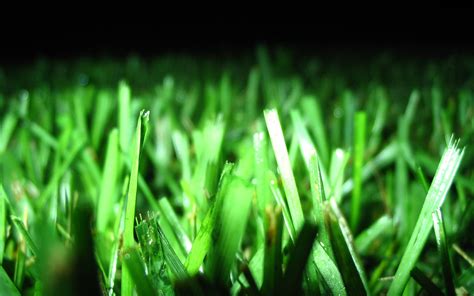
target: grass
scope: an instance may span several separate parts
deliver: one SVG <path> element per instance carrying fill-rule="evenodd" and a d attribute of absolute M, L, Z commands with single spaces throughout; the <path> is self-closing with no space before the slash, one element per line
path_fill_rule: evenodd
<path fill-rule="evenodd" d="M 4 66 L 0 81 L 0 291 L 12 295 L 59 295 L 90 292 L 109 295 L 285 295 L 290 293 L 308 295 L 372 295 L 465 294 L 474 292 L 473 246 L 470 232 L 474 222 L 474 159 L 470 146 L 474 131 L 473 57 L 465 56 L 444 60 L 397 58 L 388 54 L 366 59 L 302 57 L 291 51 L 258 47 L 255 54 L 220 61 L 182 55 L 117 60 L 101 58 L 64 61 L 48 60 L 17 68 Z"/>

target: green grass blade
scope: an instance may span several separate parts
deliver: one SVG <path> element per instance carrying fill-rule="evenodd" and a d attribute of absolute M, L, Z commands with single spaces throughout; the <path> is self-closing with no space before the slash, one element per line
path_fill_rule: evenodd
<path fill-rule="evenodd" d="M 7 198 L 3 188 L 3 184 L 0 184 L 0 264 L 1 266 L 3 262 L 4 252 L 6 244 L 6 240 L 7 222 L 6 217 L 7 219 L 6 213 L 7 209 L 6 198 Z"/>
<path fill-rule="evenodd" d="M 0 131 L 0 155 L 2 155 L 6 149 L 12 136 L 13 132 L 18 121 L 18 117 L 13 113 L 7 113 L 7 114 L 3 120 Z"/>
<path fill-rule="evenodd" d="M 289 210 L 296 231 L 298 231 L 303 224 L 304 218 L 299 196 L 289 157 L 278 114 L 276 110 L 272 109 L 273 110 L 265 110 L 264 114 L 267 127 L 270 137 L 275 156 L 282 179 Z"/>
<path fill-rule="evenodd" d="M 125 218 L 124 231 L 124 237 L 123 248 L 126 250 L 135 246 L 134 237 L 134 227 L 135 209 L 137 192 L 138 180 L 139 160 L 140 156 L 142 124 L 147 124 L 149 117 L 149 112 L 143 111 L 140 112 L 137 124 L 133 148 L 131 161 L 132 163 L 132 167 L 130 175 L 130 181 L 128 189 Z M 122 295 L 127 296 L 131 296 L 133 293 L 133 288 L 134 286 L 128 270 L 124 270 L 122 277 Z"/>
<path fill-rule="evenodd" d="M 300 233 L 299 233 L 289 257 L 284 276 L 277 291 L 277 295 L 288 295 L 293 294 L 300 295 L 302 288 L 302 281 L 304 272 L 313 247 L 313 245 L 317 232 L 317 226 L 307 222 L 302 227 Z"/>
<path fill-rule="evenodd" d="M 398 153 L 399 149 L 398 147 L 398 143 L 394 141 L 385 146 L 385 148 L 376 155 L 372 160 L 368 162 L 363 166 L 362 173 L 362 181 L 364 181 L 375 174 L 379 170 L 385 167 L 394 162 Z M 354 180 L 349 178 L 343 185 L 342 192 L 343 196 L 346 195 L 352 191 L 354 187 Z"/>
<path fill-rule="evenodd" d="M 223 181 L 221 191 L 216 202 L 216 207 L 215 211 L 216 219 L 216 225 L 213 232 L 213 242 L 210 247 L 208 260 L 206 266 L 206 272 L 212 280 L 218 283 L 227 283 L 229 280 L 230 271 L 232 267 L 244 233 L 250 209 L 253 192 L 253 188 L 249 187 L 239 176 L 229 175 L 228 179 Z"/>
<path fill-rule="evenodd" d="M 52 177 L 45 189 L 41 193 L 38 199 L 38 208 L 44 208 L 44 207 L 59 184 L 60 179 L 61 179 L 73 163 L 76 158 L 80 152 L 84 147 L 86 143 L 84 139 L 77 141 L 64 161 L 54 172 Z"/>
<path fill-rule="evenodd" d="M 354 130 L 355 128 L 354 146 L 354 156 L 353 173 L 354 187 L 352 192 L 351 207 L 351 227 L 354 232 L 358 231 L 359 226 L 361 213 L 362 203 L 362 172 L 365 152 L 366 116 L 365 112 L 358 112 L 355 116 L 355 123 Z"/>
<path fill-rule="evenodd" d="M 23 223 L 23 221 L 18 217 L 11 215 L 10 218 L 13 223 L 17 229 L 21 234 L 25 240 L 27 246 L 35 257 L 38 253 L 38 248 L 36 244 L 33 240 L 31 236 Z"/>
<path fill-rule="evenodd" d="M 130 135 L 131 131 L 130 122 L 129 115 L 130 117 L 130 98 L 131 94 L 130 88 L 125 81 L 120 81 L 118 88 L 118 122 L 120 142 L 120 146 L 121 150 L 125 152 L 129 151 Z"/>
<path fill-rule="evenodd" d="M 192 244 L 189 238 L 181 224 L 174 210 L 166 197 L 159 200 L 160 212 L 162 214 L 164 219 L 166 219 L 169 224 L 173 226 L 173 232 L 178 240 L 182 249 L 182 250 L 186 255 L 191 251 Z"/>
<path fill-rule="evenodd" d="M 313 216 L 316 222 L 319 227 L 318 241 L 322 243 L 323 248 L 330 257 L 333 257 L 333 252 L 331 246 L 328 232 L 326 227 L 324 214 L 325 200 L 326 200 L 325 191 L 321 176 L 319 162 L 316 154 L 314 152 L 310 158 L 310 181 L 311 185 L 312 209 Z"/>
<path fill-rule="evenodd" d="M 330 168 L 330 177 L 329 175 L 330 183 L 330 190 L 329 195 L 335 198 L 338 203 L 340 203 L 342 199 L 342 195 L 344 175 L 344 171 L 346 166 L 349 159 L 349 153 L 347 153 L 343 150 L 338 148 L 332 154 Z"/>
<path fill-rule="evenodd" d="M 205 257 L 208 252 L 212 242 L 212 234 L 214 226 L 214 218 L 215 220 L 214 211 L 214 205 L 211 205 L 208 210 L 203 220 L 195 239 L 192 244 L 192 247 L 187 258 L 185 263 L 185 267 L 187 271 L 191 276 L 197 273 L 204 260 Z"/>
<path fill-rule="evenodd" d="M 336 203 L 335 199 L 330 199 L 330 209 L 327 208 L 325 213 L 326 223 L 328 226 L 332 246 L 337 263 L 345 284 L 346 289 L 355 295 L 370 295 L 364 269 L 360 259 L 354 248 L 352 235 L 346 221 Z"/>
<path fill-rule="evenodd" d="M 445 285 L 445 289 L 446 295 L 452 296 L 456 295 L 453 278 L 452 266 L 451 259 L 448 248 L 448 244 L 442 211 L 438 208 L 432 215 L 433 219 L 434 230 L 439 254 L 441 259 L 442 265 L 443 276 Z"/>
<path fill-rule="evenodd" d="M 21 295 L 18 290 L 15 286 L 13 282 L 11 280 L 3 267 L 4 266 L 0 266 L 0 291 L 6 295 L 16 296 L 16 295 L 20 296 Z"/>
<path fill-rule="evenodd" d="M 109 137 L 105 163 L 100 188 L 97 206 L 97 222 L 96 226 L 98 232 L 102 232 L 105 230 L 109 220 L 112 206 L 115 202 L 114 197 L 116 190 L 117 180 L 119 172 L 118 173 L 120 159 L 119 158 L 119 143 L 118 130 L 116 128 L 110 132 Z"/>
<path fill-rule="evenodd" d="M 132 248 L 124 253 L 123 257 L 123 261 L 125 266 L 124 270 L 127 270 L 127 274 L 129 274 L 131 278 L 136 285 L 136 291 L 138 295 L 149 296 L 157 295 L 149 279 L 146 275 L 144 265 L 142 260 L 136 248 Z"/>
<path fill-rule="evenodd" d="M 301 104 L 302 108 L 306 121 L 311 123 L 309 127 L 313 134 L 319 154 L 319 158 L 320 158 L 323 164 L 327 165 L 329 161 L 329 147 L 327 135 L 324 129 L 325 125 L 319 104 L 317 98 L 309 96 L 309 97 L 302 98 Z"/>
<path fill-rule="evenodd" d="M 355 246 L 357 251 L 361 254 L 365 254 L 368 250 L 374 243 L 382 234 L 393 233 L 393 221 L 388 215 L 384 215 L 377 220 L 370 226 L 360 233 L 355 240 Z"/>
<path fill-rule="evenodd" d="M 179 259 L 170 244 L 157 222 L 155 219 L 155 224 L 158 232 L 158 236 L 160 240 L 163 247 L 165 259 L 169 267 L 177 281 L 182 281 L 187 280 L 189 276 L 184 266 Z"/>
<path fill-rule="evenodd" d="M 400 295 L 403 291 L 409 279 L 410 272 L 415 265 L 418 258 L 421 253 L 433 225 L 431 214 L 433 212 L 441 207 L 454 178 L 465 151 L 457 148 L 457 141 L 450 142 L 442 157 L 436 173 L 427 195 L 415 227 L 409 241 L 389 290 L 387 295 Z"/>
<path fill-rule="evenodd" d="M 97 103 L 96 110 L 93 114 L 92 124 L 91 131 L 91 141 L 93 146 L 97 151 L 104 135 L 107 122 L 112 111 L 113 111 L 114 103 L 108 91 L 102 90 L 97 95 Z"/>
<path fill-rule="evenodd" d="M 280 207 L 273 211 L 269 209 L 266 216 L 268 226 L 266 228 L 264 248 L 264 271 L 262 288 L 261 290 L 263 295 L 272 295 L 276 292 L 277 284 L 280 283 L 282 276 L 282 251 L 281 253 L 282 245 L 283 221 Z"/>
<path fill-rule="evenodd" d="M 419 268 L 415 267 L 411 272 L 411 275 L 414 280 L 429 294 L 427 295 L 432 295 L 439 296 L 444 295 L 440 288 L 434 284 L 432 280 L 423 273 Z"/>
<path fill-rule="evenodd" d="M 329 256 L 324 249 L 320 242 L 317 242 L 313 254 L 313 259 L 316 264 L 319 273 L 324 284 L 325 289 L 327 294 L 334 295 L 348 295 L 340 272 L 337 267 Z"/>

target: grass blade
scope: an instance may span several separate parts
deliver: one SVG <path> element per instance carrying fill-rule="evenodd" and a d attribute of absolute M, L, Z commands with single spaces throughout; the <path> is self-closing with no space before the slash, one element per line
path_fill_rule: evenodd
<path fill-rule="evenodd" d="M 331 243 L 338 266 L 345 284 L 346 289 L 355 295 L 370 295 L 364 269 L 360 259 L 354 248 L 352 235 L 345 219 L 339 209 L 334 198 L 329 201 L 330 205 L 330 209 L 326 208 L 325 214 L 326 224 L 330 227 L 328 227 Z"/>
<path fill-rule="evenodd" d="M 241 240 L 243 236 L 249 214 L 253 192 L 253 188 L 249 187 L 240 177 L 233 175 L 228 175 L 227 180 L 223 180 L 216 202 L 215 214 L 216 216 L 216 225 L 213 231 L 213 240 L 209 252 L 209 257 L 206 266 L 206 272 L 213 281 L 217 283 L 227 283 L 229 279 L 230 271 L 233 265 L 235 257 L 240 245 Z"/>
<path fill-rule="evenodd" d="M 440 288 L 434 284 L 432 280 L 422 272 L 419 268 L 415 267 L 411 272 L 411 275 L 416 282 L 430 295 L 439 296 L 444 295 Z"/>
<path fill-rule="evenodd" d="M 108 145 L 107 149 L 106 156 L 100 189 L 97 206 L 97 222 L 96 226 L 98 232 L 102 232 L 105 230 L 109 220 L 112 206 L 115 203 L 114 196 L 116 189 L 116 185 L 119 172 L 119 139 L 118 130 L 114 128 L 109 135 Z"/>
<path fill-rule="evenodd" d="M 6 242 L 7 220 L 6 221 L 7 216 L 6 215 L 7 209 L 6 198 L 7 198 L 3 188 L 3 184 L 0 184 L 0 265 L 2 265 L 3 261 L 5 246 Z"/>
<path fill-rule="evenodd" d="M 281 126 L 277 111 L 274 109 L 270 110 L 265 110 L 264 114 L 267 127 L 270 137 L 275 156 L 282 179 L 289 210 L 296 231 L 298 231 L 303 224 L 304 218 L 299 196 L 296 184 L 288 154 L 288 152 Z"/>
<path fill-rule="evenodd" d="M 137 124 L 131 160 L 132 164 L 132 167 L 130 175 L 130 182 L 128 188 L 124 229 L 124 239 L 123 248 L 126 250 L 135 246 L 134 235 L 133 237 L 134 229 L 135 208 L 137 192 L 138 180 L 139 159 L 140 157 L 141 139 L 142 123 L 145 124 L 149 121 L 149 113 L 142 110 L 140 113 Z M 134 286 L 131 278 L 129 272 L 125 269 L 122 276 L 122 295 L 127 296 L 131 296 L 133 293 L 133 288 Z"/>
<path fill-rule="evenodd" d="M 127 275 L 128 273 L 135 284 L 136 282 L 136 290 L 138 295 L 149 296 L 157 295 L 149 279 L 146 275 L 144 265 L 142 260 L 136 248 L 133 248 L 125 252 L 123 260 L 125 267 L 124 271 L 127 270 Z"/>
<path fill-rule="evenodd" d="M 457 148 L 457 141 L 450 142 L 442 157 L 434 178 L 427 195 L 415 227 L 409 241 L 389 290 L 387 295 L 400 295 L 403 291 L 409 279 L 410 273 L 414 267 L 419 256 L 424 246 L 433 225 L 431 214 L 433 212 L 441 207 L 454 178 L 465 151 Z"/>
<path fill-rule="evenodd" d="M 451 260 L 448 248 L 448 243 L 444 223 L 443 214 L 439 208 L 432 214 L 433 220 L 434 230 L 439 253 L 441 260 L 442 264 L 442 268 L 445 285 L 445 289 L 446 295 L 452 296 L 456 294 L 453 279 L 452 267 Z"/>
<path fill-rule="evenodd" d="M 362 189 L 362 172 L 364 159 L 366 131 L 366 116 L 365 112 L 358 112 L 355 116 L 355 121 L 354 154 L 353 175 L 354 185 L 352 193 L 351 208 L 351 227 L 354 232 L 357 232 L 360 222 L 361 211 L 362 203 L 362 199 L 361 195 Z"/>
<path fill-rule="evenodd" d="M 294 294 L 298 295 L 301 293 L 303 274 L 312 250 L 314 241 L 316 237 L 317 231 L 316 225 L 306 222 L 302 227 L 294 246 L 290 254 L 284 276 L 277 291 L 277 295 L 287 295 Z"/>
<path fill-rule="evenodd" d="M 4 269 L 3 266 L 0 266 L 0 291 L 6 295 L 16 296 L 16 295 L 20 296 L 21 295 L 18 290 L 13 283 Z"/>
<path fill-rule="evenodd" d="M 365 230 L 359 234 L 355 240 L 355 246 L 357 251 L 361 254 L 365 254 L 372 245 L 374 245 L 374 241 L 378 238 L 383 234 L 385 234 L 393 232 L 393 221 L 388 215 L 384 215 L 375 222 Z"/>

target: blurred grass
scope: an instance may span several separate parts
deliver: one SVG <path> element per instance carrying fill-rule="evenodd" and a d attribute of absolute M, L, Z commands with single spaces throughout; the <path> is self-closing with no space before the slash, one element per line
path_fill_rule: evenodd
<path fill-rule="evenodd" d="M 306 295 L 355 295 L 364 294 L 417 295 L 421 293 L 473 293 L 474 245 L 470 234 L 474 221 L 474 157 L 470 151 L 474 132 L 474 57 L 457 55 L 446 59 L 415 59 L 387 54 L 361 59 L 341 56 L 333 59 L 304 56 L 283 49 L 258 47 L 255 54 L 222 59 L 173 54 L 155 58 L 132 57 L 122 60 L 104 58 L 50 61 L 41 60 L 26 66 L 4 66 L 0 82 L 0 289 L 10 295 L 80 294 L 89 285 L 98 293 L 115 295 L 269 295 L 301 292 Z"/>

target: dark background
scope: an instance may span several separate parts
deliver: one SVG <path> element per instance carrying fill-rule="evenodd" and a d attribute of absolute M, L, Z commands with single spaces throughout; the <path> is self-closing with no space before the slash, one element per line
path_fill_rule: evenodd
<path fill-rule="evenodd" d="M 0 62 L 9 64 L 26 63 L 39 57 L 54 58 L 72 58 L 86 56 L 104 56 L 123 57 L 131 53 L 147 56 L 153 56 L 165 53 L 185 53 L 209 55 L 224 53 L 231 54 L 254 50 L 255 46 L 259 44 L 288 47 L 301 52 L 313 54 L 348 54 L 356 52 L 370 55 L 385 50 L 413 56 L 442 56 L 460 53 L 467 54 L 474 52 L 472 10 L 468 8 L 430 10 L 417 10 L 411 13 L 411 7 L 401 10 L 393 10 L 389 8 L 376 12 L 371 11 L 335 14 L 329 14 L 322 10 L 317 13 L 311 10 L 302 14 L 295 14 L 292 10 L 282 17 L 265 18 L 259 13 L 249 17 L 226 15 L 212 18 L 205 16 L 198 18 L 162 13 L 155 16 L 125 17 L 113 17 L 91 16 L 81 13 L 77 16 L 56 14 L 34 17 L 13 18 L 2 21 L 0 29 Z"/>

